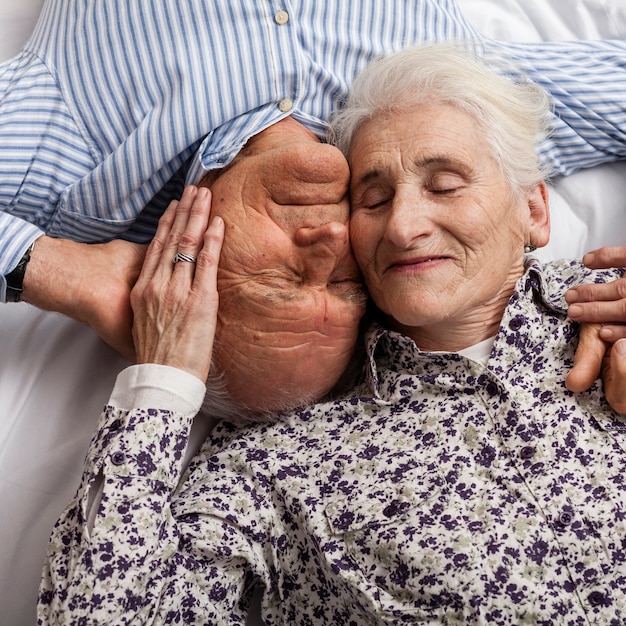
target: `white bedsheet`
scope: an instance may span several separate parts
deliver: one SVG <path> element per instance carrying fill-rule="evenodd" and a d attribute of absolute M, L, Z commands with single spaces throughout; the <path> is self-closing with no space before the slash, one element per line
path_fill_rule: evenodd
<path fill-rule="evenodd" d="M 88 328 L 61 316 L 42 312 L 24 304 L 0 306 L 0 623 L 4 626 L 30 626 L 35 623 L 34 607 L 41 566 L 50 529 L 74 491 L 80 474 L 83 456 L 102 405 L 106 402 L 116 374 L 127 364 L 95 336 Z M 626 2 L 622 0 L 457 0 L 465 13 L 483 33 L 503 39 L 525 41 L 586 38 L 624 38 L 626 34 Z M 553 237 L 544 257 L 579 256 L 587 250 L 605 244 L 626 244 L 626 163 L 598 167 L 557 182 L 551 193 Z M 0 0 L 0 61 L 10 57 L 28 37 L 42 0 Z"/>

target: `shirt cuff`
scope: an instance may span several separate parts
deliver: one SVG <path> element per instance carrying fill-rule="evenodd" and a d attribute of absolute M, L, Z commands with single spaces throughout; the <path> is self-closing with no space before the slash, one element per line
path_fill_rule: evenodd
<path fill-rule="evenodd" d="M 11 272 L 17 266 L 24 254 L 30 247 L 34 241 L 44 234 L 39 228 L 8 215 L 4 215 L 0 214 L 0 232 L 2 232 L 2 238 L 0 241 L 0 302 L 6 302 L 6 291 L 7 285 L 5 276 Z"/>
<path fill-rule="evenodd" d="M 197 377 L 189 373 L 174 367 L 156 364 L 142 364 L 131 366 L 123 370 L 117 377 L 115 385 L 109 401 L 110 405 L 116 408 L 128 411 L 139 408 L 150 408 L 168 410 L 187 418 L 193 418 L 201 408 L 206 390 L 205 384 Z"/>

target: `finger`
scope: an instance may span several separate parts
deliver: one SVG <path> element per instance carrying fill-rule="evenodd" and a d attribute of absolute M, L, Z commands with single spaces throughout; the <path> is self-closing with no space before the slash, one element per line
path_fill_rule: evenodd
<path fill-rule="evenodd" d="M 602 269 L 614 267 L 622 267 L 626 266 L 626 246 L 607 246 L 589 252 L 583 257 L 583 261 L 586 266 L 593 269 Z"/>
<path fill-rule="evenodd" d="M 566 385 L 569 390 L 577 393 L 587 390 L 600 375 L 603 359 L 607 350 L 607 344 L 600 338 L 600 325 L 594 324 L 586 324 L 581 327 L 579 344 L 575 354 L 573 367 L 566 379 Z"/>
<path fill-rule="evenodd" d="M 569 305 L 568 310 L 568 316 L 573 320 L 579 322 L 602 323 L 617 325 L 626 322 L 626 299 L 621 299 L 612 301 L 579 302 Z"/>
<path fill-rule="evenodd" d="M 187 186 L 184 190 L 177 207 L 173 224 L 165 242 L 162 258 L 164 266 L 172 270 L 171 264 L 175 255 L 179 250 L 181 244 L 181 240 L 183 240 L 198 192 L 198 188 L 194 186 Z"/>
<path fill-rule="evenodd" d="M 612 301 L 626 299 L 626 279 L 620 278 L 606 283 L 591 283 L 583 285 L 578 285 L 568 290 L 565 295 L 566 301 L 570 304 L 583 302 L 602 301 Z"/>
<path fill-rule="evenodd" d="M 195 256 L 199 251 L 203 243 L 203 238 L 208 226 L 209 218 L 211 207 L 211 194 L 208 188 L 202 187 L 197 189 L 195 196 L 186 212 L 186 216 L 187 220 L 178 243 L 178 252 Z"/>
<path fill-rule="evenodd" d="M 225 227 L 222 218 L 218 216 L 213 219 L 205 232 L 202 249 L 199 251 L 195 276 L 194 281 L 194 289 L 204 296 L 209 296 L 214 295 L 215 299 L 215 304 L 217 304 L 217 279 L 219 260 L 224 239 Z"/>
<path fill-rule="evenodd" d="M 608 343 L 612 344 L 616 342 L 620 339 L 626 338 L 626 325 L 613 325 L 610 324 L 602 326 L 600 333 L 601 338 Z"/>
<path fill-rule="evenodd" d="M 169 284 L 173 277 L 176 277 L 173 284 L 174 288 L 183 285 L 188 288 L 195 269 L 194 260 L 202 240 L 202 237 L 207 226 L 210 207 L 206 189 L 199 189 L 194 186 L 187 186 L 178 204 L 173 224 L 165 242 L 155 279 L 164 286 Z M 179 253 L 190 260 L 176 261 L 176 257 Z"/>
<path fill-rule="evenodd" d="M 178 201 L 174 200 L 168 206 L 159 220 L 156 232 L 148 247 L 137 283 L 138 285 L 142 285 L 152 279 L 160 262 L 164 247 L 174 222 L 178 205 Z"/>
<path fill-rule="evenodd" d="M 603 369 L 604 387 L 607 400 L 613 409 L 619 413 L 626 413 L 626 339 L 621 339 L 611 348 L 609 357 L 605 361 L 605 365 Z"/>
<path fill-rule="evenodd" d="M 197 193 L 197 188 L 188 185 L 184 191 L 179 201 L 172 201 L 160 219 L 153 239 L 149 246 L 144 264 L 135 287 L 131 292 L 131 305 L 135 313 L 149 305 L 145 299 L 158 298 L 163 289 L 166 289 L 171 279 L 174 267 L 173 259 L 182 233 L 188 221 L 188 215 Z"/>

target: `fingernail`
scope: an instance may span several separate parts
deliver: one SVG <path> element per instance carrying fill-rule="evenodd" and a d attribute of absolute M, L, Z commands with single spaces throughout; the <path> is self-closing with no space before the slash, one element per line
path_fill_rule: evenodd
<path fill-rule="evenodd" d="M 609 342 L 613 342 L 614 336 L 614 334 L 613 330 L 609 327 L 602 327 L 600 330 L 599 335 L 602 340 Z"/>
<path fill-rule="evenodd" d="M 582 260 L 585 265 L 589 265 L 593 263 L 595 256 L 593 253 L 588 253 L 584 255 Z"/>
<path fill-rule="evenodd" d="M 582 306 L 575 304 L 573 304 L 568 307 L 568 314 L 570 318 L 574 319 L 577 317 L 581 316 L 583 312 Z"/>
<path fill-rule="evenodd" d="M 626 356 L 626 339 L 620 339 L 615 343 L 613 347 L 616 351 L 618 355 L 622 356 Z"/>

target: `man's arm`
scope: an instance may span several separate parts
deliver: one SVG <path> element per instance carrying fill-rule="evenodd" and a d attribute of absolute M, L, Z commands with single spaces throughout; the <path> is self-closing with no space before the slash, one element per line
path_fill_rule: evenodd
<path fill-rule="evenodd" d="M 60 312 L 88 325 L 105 341 L 130 361 L 134 361 L 135 353 L 131 334 L 132 316 L 129 298 L 131 290 L 139 274 L 146 246 L 118 240 L 103 244 L 87 244 L 42 236 L 35 241 L 24 276 L 21 299 L 45 310 Z"/>
<path fill-rule="evenodd" d="M 485 39 L 482 52 L 486 58 L 497 64 L 505 64 L 507 73 L 520 77 L 527 77 L 543 87 L 550 95 L 554 108 L 554 126 L 550 136 L 538 147 L 542 158 L 552 166 L 555 174 L 569 174 L 579 169 L 626 158 L 626 41 L 591 41 L 523 43 L 497 42 Z"/>

